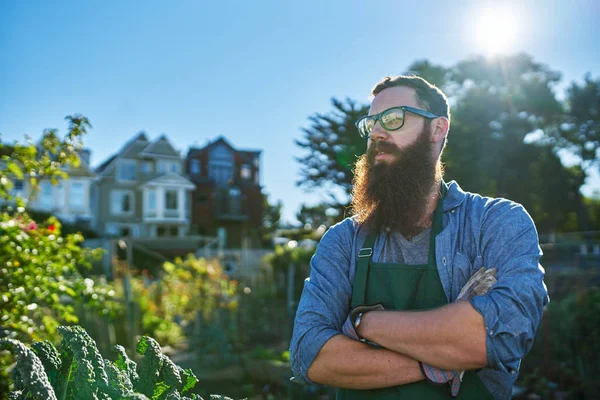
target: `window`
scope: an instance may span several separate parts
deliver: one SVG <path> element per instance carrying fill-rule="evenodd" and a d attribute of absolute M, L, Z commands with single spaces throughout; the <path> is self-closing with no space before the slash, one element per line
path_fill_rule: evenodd
<path fill-rule="evenodd" d="M 153 171 L 153 163 L 150 161 L 144 161 L 143 163 L 142 161 L 141 170 L 142 174 L 146 175 L 152 173 Z"/>
<path fill-rule="evenodd" d="M 228 183 L 233 179 L 234 170 L 233 165 L 224 165 L 216 162 L 212 162 L 210 166 L 210 177 L 215 180 L 216 183 L 220 185 L 224 185 Z"/>
<path fill-rule="evenodd" d="M 218 185 L 224 185 L 234 179 L 234 159 L 233 152 L 227 146 L 219 145 L 210 150 L 209 175 Z"/>
<path fill-rule="evenodd" d="M 248 180 L 252 179 L 251 178 L 251 169 L 250 165 L 245 164 L 241 166 L 240 173 L 241 179 Z"/>
<path fill-rule="evenodd" d="M 58 209 L 63 209 L 65 205 L 65 184 L 61 181 L 56 184 L 55 186 L 55 208 Z"/>
<path fill-rule="evenodd" d="M 128 214 L 133 212 L 133 192 L 120 190 L 111 191 L 110 208 L 112 214 Z"/>
<path fill-rule="evenodd" d="M 166 209 L 169 210 L 175 210 L 178 208 L 177 199 L 178 195 L 177 191 L 173 190 L 167 190 L 165 193 L 165 201 Z"/>
<path fill-rule="evenodd" d="M 180 169 L 180 163 L 181 162 L 177 161 L 159 160 L 158 165 L 158 169 L 159 173 L 163 174 L 165 173 L 172 172 L 179 173 Z"/>
<path fill-rule="evenodd" d="M 18 179 L 13 182 L 14 185 L 11 194 L 16 197 L 23 197 L 24 193 L 24 184 L 23 180 L 18 180 Z"/>
<path fill-rule="evenodd" d="M 200 175 L 201 171 L 201 167 L 200 160 L 194 159 L 190 161 L 190 171 L 192 175 Z"/>
<path fill-rule="evenodd" d="M 241 211 L 241 193 L 240 189 L 236 188 L 231 188 L 229 191 L 229 212 L 233 214 L 239 214 Z"/>
<path fill-rule="evenodd" d="M 44 181 L 46 182 L 41 182 L 40 187 L 40 200 L 39 198 L 40 205 L 44 208 L 48 209 L 52 207 L 53 203 L 53 188 L 51 182 Z"/>
<path fill-rule="evenodd" d="M 148 207 L 150 211 L 152 211 L 156 210 L 156 191 L 154 190 L 150 190 L 148 194 Z"/>
<path fill-rule="evenodd" d="M 167 225 L 165 226 L 158 226 L 156 232 L 158 237 L 177 237 L 178 235 L 179 228 L 177 226 Z"/>
<path fill-rule="evenodd" d="M 70 208 L 80 210 L 84 208 L 84 184 L 81 182 L 71 182 L 70 190 L 69 203 Z"/>
<path fill-rule="evenodd" d="M 129 227 L 120 227 L 119 230 L 119 236 L 124 237 L 128 237 L 132 236 L 131 228 Z"/>
<path fill-rule="evenodd" d="M 117 181 L 135 181 L 137 177 L 136 165 L 136 161 L 132 160 L 122 160 L 118 163 L 117 174 Z"/>

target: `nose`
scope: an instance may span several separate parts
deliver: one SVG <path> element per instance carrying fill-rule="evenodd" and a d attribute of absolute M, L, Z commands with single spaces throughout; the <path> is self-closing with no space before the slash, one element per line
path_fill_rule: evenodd
<path fill-rule="evenodd" d="M 370 142 L 371 141 L 378 140 L 385 140 L 389 138 L 389 134 L 386 130 L 382 128 L 379 121 L 376 121 L 375 125 L 374 126 L 369 135 Z"/>

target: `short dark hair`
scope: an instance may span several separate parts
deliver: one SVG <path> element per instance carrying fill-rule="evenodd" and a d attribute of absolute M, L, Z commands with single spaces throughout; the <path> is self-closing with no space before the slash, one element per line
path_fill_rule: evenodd
<path fill-rule="evenodd" d="M 419 105 L 424 109 L 433 113 L 438 116 L 442 116 L 450 120 L 450 109 L 446 95 L 437 87 L 431 84 L 421 77 L 411 75 L 407 76 L 386 76 L 372 88 L 372 95 L 375 96 L 385 89 L 393 87 L 408 87 L 414 89 L 416 93 L 416 99 Z"/>

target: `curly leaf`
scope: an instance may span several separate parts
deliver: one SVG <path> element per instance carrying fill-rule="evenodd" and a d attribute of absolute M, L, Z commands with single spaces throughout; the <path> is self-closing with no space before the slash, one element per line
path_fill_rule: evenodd
<path fill-rule="evenodd" d="M 158 381 L 159 375 L 164 362 L 164 359 L 159 345 L 155 340 L 144 335 L 138 342 L 136 347 L 139 354 L 144 356 L 144 357 L 140 371 L 138 384 L 136 386 L 137 391 L 149 397 L 153 397 L 155 387 Z"/>
<path fill-rule="evenodd" d="M 58 352 L 51 342 L 47 341 L 43 341 L 39 342 L 32 343 L 32 349 L 36 355 L 37 355 L 44 366 L 47 375 L 51 384 L 56 391 L 57 386 L 56 386 L 58 375 L 61 369 L 62 363 Z"/>
<path fill-rule="evenodd" d="M 72 354 L 77 364 L 74 375 L 74 388 L 82 398 L 91 399 L 97 398 L 97 392 L 98 386 L 108 386 L 108 379 L 104 367 L 104 362 L 96 346 L 95 342 L 81 326 L 62 326 L 58 328 L 63 337 L 63 346 L 67 347 Z"/>
<path fill-rule="evenodd" d="M 133 392 L 133 385 L 129 378 L 129 376 L 127 372 L 118 368 L 115 364 L 108 360 L 104 360 L 104 368 L 107 374 L 108 380 L 108 385 L 105 387 L 101 387 L 101 391 L 108 394 L 111 398 L 120 399 Z"/>
<path fill-rule="evenodd" d="M 139 379 L 139 376 L 136 369 L 138 365 L 132 360 L 128 357 L 123 346 L 119 345 L 115 345 L 114 350 L 117 354 L 117 358 L 114 364 L 119 370 L 123 371 L 127 374 L 129 379 L 133 385 L 136 385 Z"/>
<path fill-rule="evenodd" d="M 29 394 L 38 399 L 57 400 L 55 393 L 50 383 L 46 374 L 42 363 L 35 353 L 19 341 L 12 339 L 0 339 L 0 349 L 7 349 L 13 353 L 17 360 L 16 370 L 21 381 L 19 386 L 23 387 Z"/>
<path fill-rule="evenodd" d="M 153 397 L 152 395 L 152 400 L 161 400 L 165 398 L 169 392 L 173 392 L 173 390 L 169 391 L 170 387 L 163 382 L 158 382 L 155 387 L 154 390 Z"/>
<path fill-rule="evenodd" d="M 191 369 L 186 369 L 184 370 L 179 367 L 181 371 L 180 372 L 181 376 L 182 376 L 185 383 L 183 387 L 180 391 L 183 393 L 191 389 L 195 386 L 198 381 L 197 377 L 195 375 L 192 371 Z"/>

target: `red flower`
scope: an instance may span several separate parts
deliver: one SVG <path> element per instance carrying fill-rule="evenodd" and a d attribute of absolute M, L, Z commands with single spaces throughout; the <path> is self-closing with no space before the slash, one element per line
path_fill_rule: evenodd
<path fill-rule="evenodd" d="M 37 229 L 37 225 L 35 221 L 31 221 L 28 225 L 26 229 L 28 231 L 35 230 Z"/>
<path fill-rule="evenodd" d="M 49 225 L 47 228 L 50 233 L 53 233 L 55 230 L 55 226 L 53 225 Z"/>

